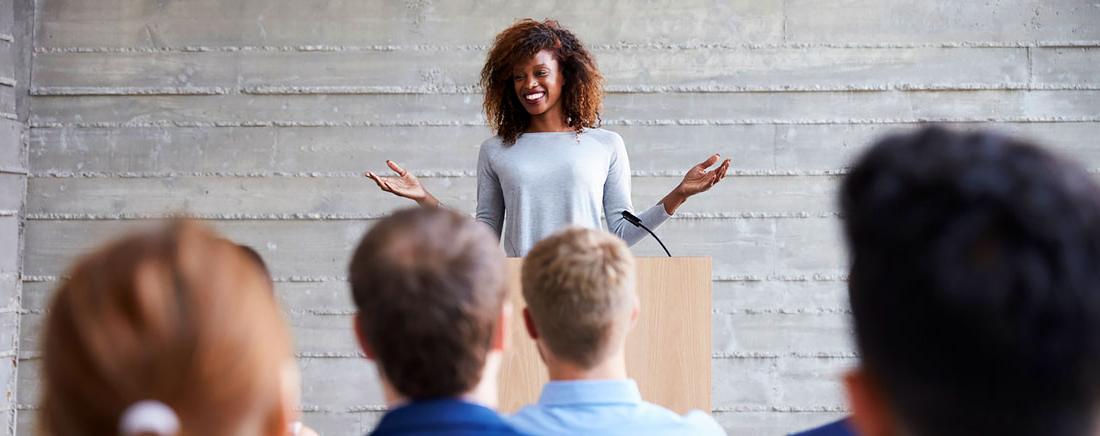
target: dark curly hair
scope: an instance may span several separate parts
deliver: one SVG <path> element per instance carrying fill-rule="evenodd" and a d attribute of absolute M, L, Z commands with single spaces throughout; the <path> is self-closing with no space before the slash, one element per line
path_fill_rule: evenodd
<path fill-rule="evenodd" d="M 568 125 L 579 132 L 584 128 L 598 127 L 600 121 L 599 112 L 601 108 L 603 79 L 592 56 L 573 33 L 563 28 L 554 20 L 539 22 L 532 19 L 522 19 L 497 35 L 481 73 L 480 83 L 485 92 L 483 105 L 489 125 L 505 144 L 512 144 L 527 129 L 531 117 L 522 106 L 515 92 L 511 79 L 515 65 L 532 57 L 542 50 L 550 50 L 559 62 L 564 79 L 562 100 Z"/>
<path fill-rule="evenodd" d="M 1100 188 L 1083 168 L 1024 141 L 985 132 L 962 133 L 933 126 L 913 133 L 883 138 L 858 160 L 842 184 L 840 202 L 851 260 L 849 290 L 858 347 L 864 368 L 881 387 L 909 434 L 947 436 L 994 435 L 1003 436 L 1026 435 L 1064 436 L 1088 434 L 1097 415 L 1095 406 L 1100 400 Z"/>

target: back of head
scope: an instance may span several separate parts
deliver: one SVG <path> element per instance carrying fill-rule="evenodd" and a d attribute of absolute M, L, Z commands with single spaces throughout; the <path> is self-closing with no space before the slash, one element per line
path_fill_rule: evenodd
<path fill-rule="evenodd" d="M 844 181 L 840 201 L 851 258 L 849 291 L 863 368 L 883 390 L 903 427 L 914 435 L 1085 435 L 1091 430 L 1100 387 L 1100 191 L 1085 171 L 1032 145 L 990 133 L 957 133 L 934 127 L 881 140 L 859 160 Z"/>
<path fill-rule="evenodd" d="M 638 302 L 635 286 L 636 271 L 632 254 L 621 239 L 606 232 L 580 228 L 571 228 L 546 238 L 535 245 L 524 260 L 522 275 L 523 295 L 540 337 L 555 356 L 586 369 L 596 365 L 623 344 L 629 326 L 631 314 Z"/>
<path fill-rule="evenodd" d="M 498 323 L 505 297 L 504 256 L 496 239 L 487 227 L 452 211 L 434 208 L 418 208 L 400 211 L 378 222 L 365 236 L 356 250 L 350 265 L 350 278 L 354 301 L 358 309 L 360 334 L 369 343 L 375 360 L 388 382 L 401 394 L 412 399 L 421 399 L 458 396 L 473 389 L 480 380 Z"/>
<path fill-rule="evenodd" d="M 160 231 L 130 235 L 80 259 L 70 271 L 70 276 L 56 291 L 45 325 L 43 356 L 44 387 L 39 425 L 45 435 L 97 435 L 120 434 L 120 418 L 130 406 L 150 399 L 171 407 L 179 419 L 180 435 L 268 435 L 284 433 L 287 417 L 281 402 L 283 376 L 293 359 L 289 336 L 265 274 L 237 246 L 194 223 L 175 222 Z"/>

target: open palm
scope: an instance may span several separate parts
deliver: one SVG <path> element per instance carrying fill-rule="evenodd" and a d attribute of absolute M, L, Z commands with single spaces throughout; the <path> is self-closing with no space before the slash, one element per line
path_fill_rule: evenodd
<path fill-rule="evenodd" d="M 392 193 L 398 196 L 420 202 L 427 198 L 428 194 L 416 177 L 400 167 L 395 162 L 387 160 L 386 162 L 390 169 L 394 171 L 397 175 L 396 177 L 382 177 L 370 172 L 365 173 L 370 178 L 384 191 Z"/>
<path fill-rule="evenodd" d="M 711 156 L 705 161 L 694 166 L 689 170 L 680 184 L 679 188 L 680 192 L 687 196 L 694 195 L 706 191 L 725 178 L 731 161 L 728 158 L 713 170 L 708 171 L 709 168 L 718 162 L 720 156 L 716 154 Z"/>

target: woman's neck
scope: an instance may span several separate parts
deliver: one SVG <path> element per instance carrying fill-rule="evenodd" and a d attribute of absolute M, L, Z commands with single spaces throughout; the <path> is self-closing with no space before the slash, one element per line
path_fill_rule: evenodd
<path fill-rule="evenodd" d="M 528 133 L 539 132 L 565 132 L 575 130 L 568 125 L 564 112 L 558 106 L 538 115 L 532 116 L 527 129 Z"/>

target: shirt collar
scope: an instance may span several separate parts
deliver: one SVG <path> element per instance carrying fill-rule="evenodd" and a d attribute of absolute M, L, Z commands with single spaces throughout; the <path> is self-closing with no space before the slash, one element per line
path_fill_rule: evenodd
<path fill-rule="evenodd" d="M 552 406 L 587 404 L 633 404 L 643 402 L 636 381 L 629 379 L 620 380 L 585 380 L 563 381 L 550 381 L 544 386 L 539 401 L 539 405 Z"/>

